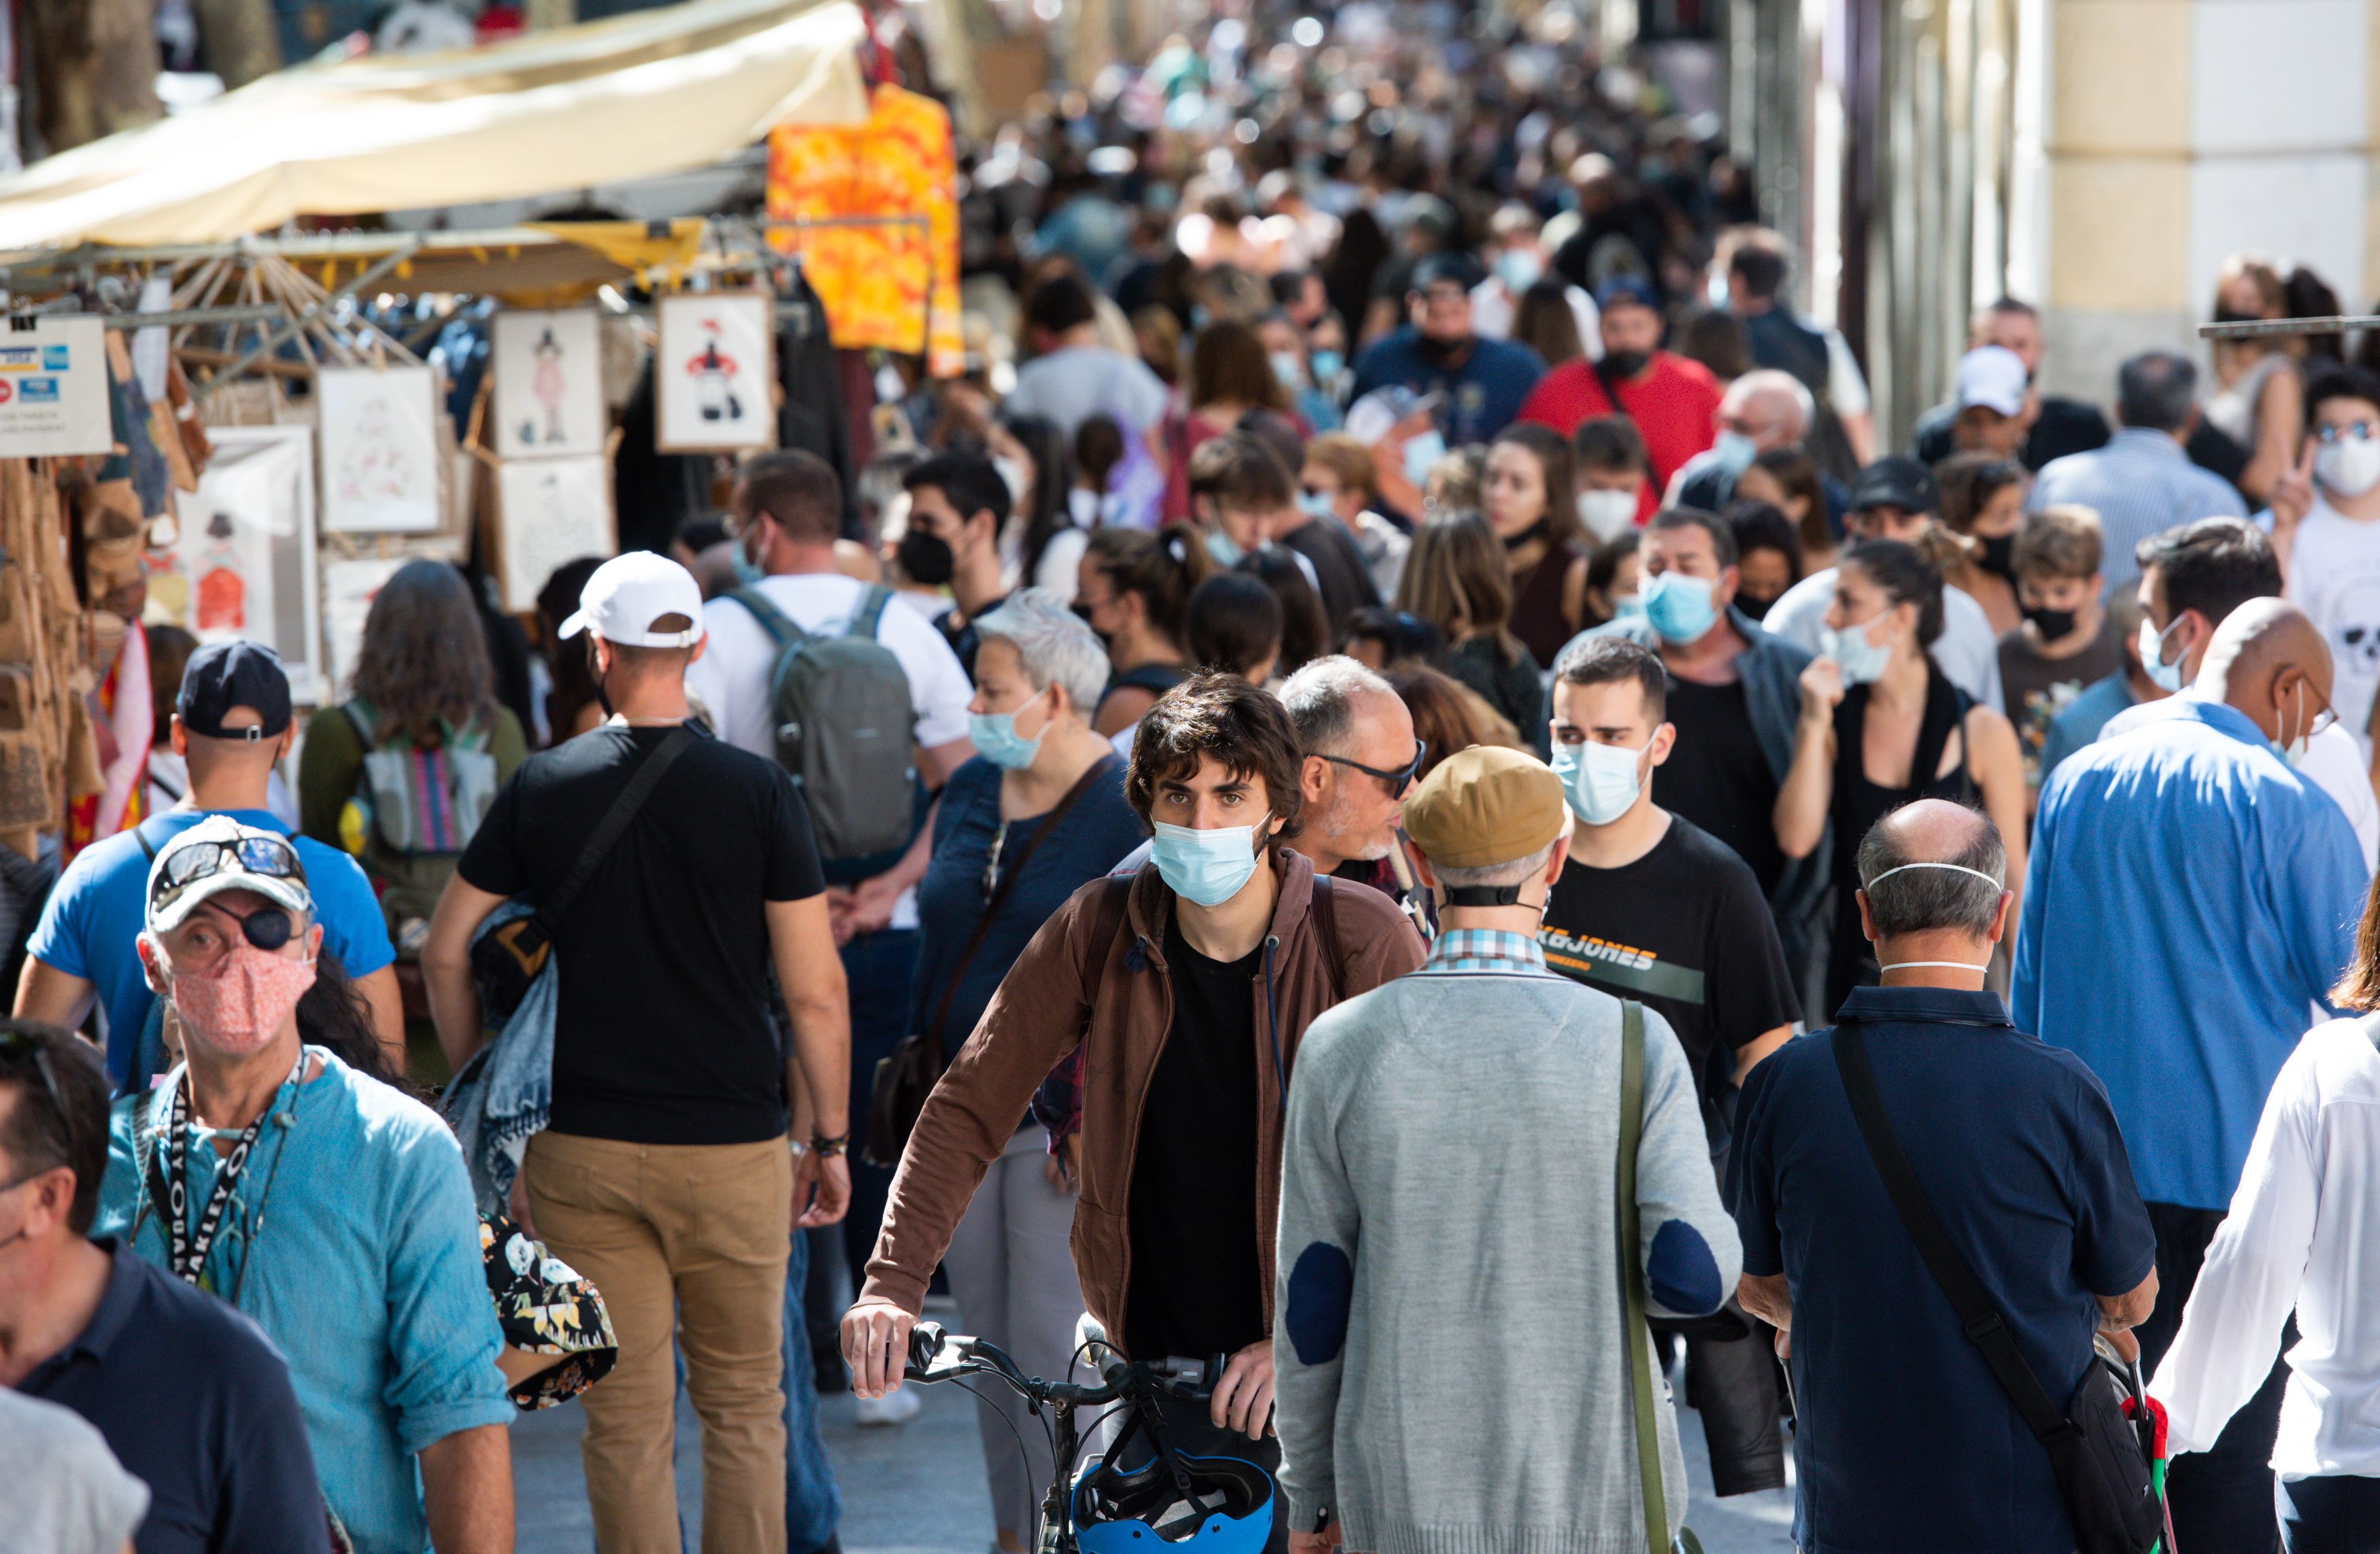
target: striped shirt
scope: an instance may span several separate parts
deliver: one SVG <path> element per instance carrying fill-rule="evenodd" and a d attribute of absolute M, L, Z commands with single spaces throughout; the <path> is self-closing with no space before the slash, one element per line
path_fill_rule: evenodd
<path fill-rule="evenodd" d="M 1421 973 L 1485 972 L 1526 975 L 1560 975 L 1550 971 L 1536 941 L 1526 935 L 1496 929 L 1459 929 L 1443 931 L 1432 946 Z"/>
<path fill-rule="evenodd" d="M 2053 459 L 2036 477 L 2026 506 L 2034 513 L 2053 504 L 2075 503 L 2097 513 L 2105 540 L 2102 572 L 2112 586 L 2138 576 L 2134 549 L 2141 540 L 2197 519 L 2213 516 L 2247 517 L 2247 508 L 2238 491 L 2227 480 L 2190 462 L 2180 443 L 2168 433 L 2143 429 L 2119 429 L 2106 447 Z"/>

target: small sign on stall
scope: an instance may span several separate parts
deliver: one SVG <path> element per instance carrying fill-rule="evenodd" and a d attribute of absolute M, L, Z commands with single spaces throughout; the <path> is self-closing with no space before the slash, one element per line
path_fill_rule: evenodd
<path fill-rule="evenodd" d="M 105 454 L 114 449 L 103 322 L 97 316 L 40 316 L 27 329 L 18 318 L 0 325 L 0 458 Z"/>

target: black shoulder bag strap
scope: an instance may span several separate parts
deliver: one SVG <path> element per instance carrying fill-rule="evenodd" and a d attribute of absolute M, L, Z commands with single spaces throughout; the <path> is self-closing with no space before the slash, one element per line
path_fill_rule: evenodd
<path fill-rule="evenodd" d="M 696 740 L 696 735 L 682 722 L 648 756 L 621 792 L 582 849 L 577 864 L 552 895 L 538 904 L 537 914 L 550 929 L 558 929 L 574 901 L 639 810 L 672 764 Z"/>
<path fill-rule="evenodd" d="M 1936 1217 L 1889 1122 L 1856 1023 L 1845 1019 L 1834 1028 L 1832 1052 L 1860 1132 L 1900 1220 L 1955 1312 L 1968 1339 L 1975 1345 L 2030 1430 L 2045 1444 L 2080 1434 L 2061 1408 L 2050 1398 L 2022 1354 L 1998 1309 Z"/>

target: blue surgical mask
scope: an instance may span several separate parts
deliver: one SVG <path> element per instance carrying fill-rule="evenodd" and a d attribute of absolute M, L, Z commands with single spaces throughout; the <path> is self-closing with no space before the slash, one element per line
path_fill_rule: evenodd
<path fill-rule="evenodd" d="M 2139 650 L 2143 671 L 2152 683 L 2168 694 L 2178 693 L 2182 688 L 2182 669 L 2180 658 L 2171 663 L 2161 662 L 2166 636 L 2180 624 L 2182 617 L 2177 616 L 2161 634 L 2147 618 L 2142 621 L 2138 639 Z"/>
<path fill-rule="evenodd" d="M 1204 830 L 1156 822 L 1151 855 L 1165 885 L 1176 894 L 1201 906 L 1213 907 L 1232 899 L 1245 886 L 1256 869 L 1256 826 L 1236 826 Z"/>
<path fill-rule="evenodd" d="M 1610 596 L 1615 619 L 1641 616 L 1646 614 L 1641 593 L 1618 593 Z"/>
<path fill-rule="evenodd" d="M 1305 366 L 1294 352 L 1270 352 L 1269 360 L 1274 374 L 1283 386 L 1293 391 L 1305 387 Z"/>
<path fill-rule="evenodd" d="M 1551 769 L 1561 779 L 1571 809 L 1579 819 L 1589 826 L 1604 826 L 1617 820 L 1633 806 L 1642 788 L 1638 764 L 1645 751 L 1584 741 L 1576 745 L 1556 744 L 1552 748 Z"/>
<path fill-rule="evenodd" d="M 978 753 L 1002 771 L 1021 770 L 1031 765 L 1049 729 L 1047 721 L 1038 734 L 1027 739 L 1015 732 L 1014 712 L 969 713 L 969 736 Z"/>
<path fill-rule="evenodd" d="M 1210 557 L 1222 566 L 1228 568 L 1234 566 L 1246 552 L 1223 531 L 1218 528 L 1208 534 L 1205 543 Z"/>
<path fill-rule="evenodd" d="M 1721 430 L 1711 449 L 1716 463 L 1730 480 L 1741 475 L 1757 456 L 1758 449 L 1750 437 L 1732 430 Z"/>
<path fill-rule="evenodd" d="M 1499 255 L 1495 262 L 1496 273 L 1509 293 L 1516 297 L 1529 289 L 1543 274 L 1543 261 L 1535 250 L 1525 248 L 1507 249 Z"/>
<path fill-rule="evenodd" d="M 1417 487 L 1425 487 L 1431 468 L 1447 452 L 1447 444 L 1441 433 L 1432 428 L 1414 435 L 1403 444 L 1402 456 L 1403 470 L 1408 480 Z"/>
<path fill-rule="evenodd" d="M 1716 622 L 1718 611 L 1713 599 L 1713 584 L 1708 580 L 1666 571 L 1643 582 L 1639 587 L 1643 611 L 1658 634 L 1668 642 L 1682 644 L 1701 638 Z"/>
<path fill-rule="evenodd" d="M 1330 519 L 1336 516 L 1330 498 L 1318 492 L 1301 491 L 1296 499 L 1298 507 L 1311 517 L 1321 519 Z"/>
<path fill-rule="evenodd" d="M 1869 640 L 1868 632 L 1883 616 L 1879 615 L 1867 622 L 1840 630 L 1828 626 L 1820 632 L 1819 655 L 1836 662 L 1846 688 L 1872 683 L 1880 678 L 1891 657 L 1890 646 L 1876 647 Z"/>
<path fill-rule="evenodd" d="M 1310 370 L 1317 383 L 1327 387 L 1339 377 L 1344 364 L 1342 353 L 1330 349 L 1317 349 L 1312 352 L 1309 360 Z"/>
<path fill-rule="evenodd" d="M 744 544 L 739 541 L 734 548 L 733 554 L 735 575 L 739 587 L 749 587 L 768 576 L 763 568 L 749 556 Z"/>
<path fill-rule="evenodd" d="M 1727 271 L 1723 267 L 1713 266 L 1706 279 L 1706 303 L 1711 309 L 1724 310 L 1728 308 L 1730 298 Z"/>

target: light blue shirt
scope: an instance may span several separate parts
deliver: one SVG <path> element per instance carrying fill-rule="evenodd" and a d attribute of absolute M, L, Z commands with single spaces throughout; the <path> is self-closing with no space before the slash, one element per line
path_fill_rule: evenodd
<path fill-rule="evenodd" d="M 2080 1055 L 2108 1090 L 2144 1200 L 2221 1210 L 2235 1188 L 2271 1084 L 2350 957 L 2368 879 L 2355 834 L 2336 802 L 2284 762 L 2252 722 L 2237 710 L 2187 693 L 2127 712 L 2124 729 L 2073 754 L 2058 768 L 2040 798 L 2017 939 L 2011 1003 L 2016 1025 Z"/>
<path fill-rule="evenodd" d="M 2225 480 L 2191 463 L 2181 444 L 2167 432 L 2127 428 L 2117 431 L 2106 447 L 2054 459 L 2036 475 L 2026 506 L 2035 513 L 2057 504 L 2076 504 L 2092 509 L 2099 515 L 2105 544 L 2102 572 L 2112 587 L 2139 575 L 2133 553 L 2140 540 L 2189 522 L 2212 516 L 2247 517 L 2247 508 L 2238 491 Z"/>
<path fill-rule="evenodd" d="M 1446 929 L 1433 943 L 1421 973 L 1490 972 L 1528 975 L 1552 975 L 1536 941 L 1526 935 L 1488 929 Z"/>
<path fill-rule="evenodd" d="M 284 1087 L 234 1192 L 208 1259 L 205 1284 L 256 1320 L 286 1359 L 326 1499 L 364 1554 L 421 1554 L 429 1538 L 414 1453 L 450 1434 L 514 1417 L 496 1360 L 502 1342 L 482 1266 L 472 1193 L 455 1138 L 427 1107 L 353 1071 L 318 1048 L 324 1068 L 310 1084 Z M 108 1165 L 93 1234 L 120 1236 L 148 1261 L 167 1267 L 166 1234 L 137 1178 L 132 1140 L 133 1108 L 152 1107 L 144 1142 L 153 1149 L 169 1090 L 164 1087 L 114 1105 Z M 186 1153 L 188 1222 L 195 1227 L 220 1163 L 214 1149 L 195 1139 Z"/>

